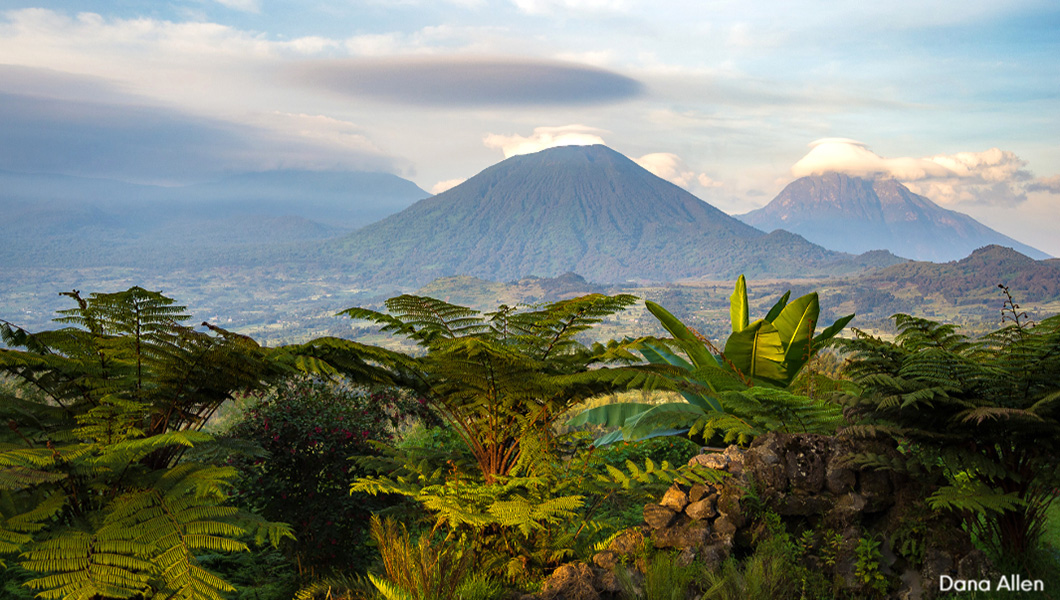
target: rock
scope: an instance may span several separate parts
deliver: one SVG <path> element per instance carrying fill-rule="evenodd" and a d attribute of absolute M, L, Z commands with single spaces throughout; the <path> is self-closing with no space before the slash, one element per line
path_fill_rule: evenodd
<path fill-rule="evenodd" d="M 673 484 L 665 493 L 659 504 L 667 507 L 678 513 L 682 512 L 689 503 L 689 495 L 676 484 Z"/>
<path fill-rule="evenodd" d="M 990 561 L 984 552 L 978 549 L 973 549 L 957 561 L 957 578 L 964 579 L 972 579 L 979 580 L 985 578 L 995 579 Z"/>
<path fill-rule="evenodd" d="M 668 526 L 673 520 L 677 513 L 670 508 L 657 504 L 646 504 L 643 511 L 644 520 L 651 528 L 656 530 Z"/>
<path fill-rule="evenodd" d="M 627 529 L 614 538 L 609 544 L 607 549 L 617 555 L 631 555 L 636 553 L 645 544 L 645 537 L 640 531 L 633 529 Z"/>
<path fill-rule="evenodd" d="M 755 440 L 744 456 L 744 470 L 750 473 L 752 477 L 761 488 L 764 497 L 776 492 L 786 491 L 788 483 L 784 467 L 781 463 L 781 454 L 777 441 L 777 436 L 771 435 L 766 435 Z"/>
<path fill-rule="evenodd" d="M 693 485 L 688 493 L 689 502 L 695 502 L 700 500 L 714 492 L 714 487 L 704 484 L 697 483 Z"/>
<path fill-rule="evenodd" d="M 833 459 L 828 462 L 825 475 L 826 485 L 829 492 L 837 495 L 846 493 L 852 491 L 856 484 L 856 473 L 851 469 L 840 466 L 838 460 Z"/>
<path fill-rule="evenodd" d="M 828 451 L 828 444 L 815 436 L 806 436 L 798 441 L 790 440 L 784 463 L 785 475 L 792 489 L 797 492 L 812 494 L 819 492 L 823 487 L 825 482 L 826 466 L 824 458 Z"/>
<path fill-rule="evenodd" d="M 688 567 L 695 561 L 697 553 L 692 547 L 685 547 L 677 557 L 676 560 L 676 564 L 681 567 Z"/>
<path fill-rule="evenodd" d="M 711 518 L 718 514 L 710 497 L 691 503 L 685 508 L 685 514 L 695 520 L 703 520 Z"/>
<path fill-rule="evenodd" d="M 936 597 L 939 591 L 940 575 L 946 575 L 956 578 L 957 574 L 952 556 L 947 552 L 935 547 L 928 547 L 925 552 L 924 560 L 920 572 L 922 584 L 927 597 Z"/>
<path fill-rule="evenodd" d="M 699 554 L 702 563 L 709 571 L 716 571 L 729 556 L 731 547 L 730 545 L 723 543 L 716 543 L 705 546 Z"/>
<path fill-rule="evenodd" d="M 844 527 L 850 525 L 860 518 L 860 515 L 864 510 L 867 505 L 866 499 L 858 493 L 852 491 L 838 497 L 835 502 L 834 507 L 828 515 L 828 521 L 832 527 Z"/>
<path fill-rule="evenodd" d="M 715 520 L 714 525 L 714 529 L 716 536 L 720 539 L 726 539 L 731 540 L 737 531 L 737 525 L 726 516 L 723 516 Z"/>
<path fill-rule="evenodd" d="M 673 525 L 653 532 L 652 538 L 656 548 L 696 548 L 702 545 L 710 535 L 711 529 L 708 524 L 701 522 L 694 522 Z"/>
<path fill-rule="evenodd" d="M 600 600 L 600 596 L 593 584 L 595 575 L 589 566 L 583 563 L 561 565 L 546 579 L 538 596 L 542 600 Z"/>
<path fill-rule="evenodd" d="M 924 591 L 920 579 L 920 575 L 914 568 L 907 568 L 905 572 L 901 575 L 901 583 L 895 597 L 899 600 L 921 600 L 924 596 Z"/>
<path fill-rule="evenodd" d="M 596 553 L 592 558 L 593 564 L 605 570 L 613 570 L 616 564 L 618 564 L 618 555 L 614 552 L 607 550 Z"/>
<path fill-rule="evenodd" d="M 718 470 L 726 470 L 731 461 L 729 457 L 722 453 L 711 452 L 713 453 L 700 454 L 693 457 L 688 461 L 688 466 L 702 466 Z"/>
<path fill-rule="evenodd" d="M 746 522 L 746 518 L 743 514 L 740 501 L 741 490 L 734 487 L 729 486 L 720 490 L 719 496 L 717 500 L 717 511 L 738 527 L 742 527 Z"/>
<path fill-rule="evenodd" d="M 866 512 L 880 512 L 893 504 L 892 488 L 888 473 L 883 471 L 861 471 L 858 476 L 858 489 L 868 502 Z"/>
<path fill-rule="evenodd" d="M 621 591 L 621 586 L 615 573 L 611 570 L 600 570 L 595 572 L 594 585 L 596 589 L 610 596 L 618 595 Z"/>
<path fill-rule="evenodd" d="M 793 493 L 793 494 L 782 496 L 775 501 L 775 511 L 782 516 L 809 516 L 822 514 L 830 509 L 833 505 L 833 501 L 831 498 L 819 495 L 800 493 Z"/>

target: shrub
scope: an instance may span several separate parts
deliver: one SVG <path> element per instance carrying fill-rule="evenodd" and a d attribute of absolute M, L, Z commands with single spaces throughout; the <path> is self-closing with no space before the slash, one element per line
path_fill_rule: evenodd
<path fill-rule="evenodd" d="M 369 515 L 393 503 L 390 498 L 348 494 L 349 480 L 364 474 L 350 456 L 376 453 L 371 442 L 389 442 L 396 423 L 418 409 L 418 402 L 391 391 L 371 391 L 337 383 L 302 379 L 290 381 L 275 388 L 258 403 L 246 409 L 244 419 L 229 430 L 228 436 L 254 442 L 266 451 L 266 456 L 233 458 L 241 473 L 234 495 L 237 501 L 256 510 L 268 518 L 289 520 L 298 539 L 284 544 L 298 563 L 300 573 L 312 575 L 333 569 L 349 569 L 363 573 L 375 555 L 366 543 Z"/>

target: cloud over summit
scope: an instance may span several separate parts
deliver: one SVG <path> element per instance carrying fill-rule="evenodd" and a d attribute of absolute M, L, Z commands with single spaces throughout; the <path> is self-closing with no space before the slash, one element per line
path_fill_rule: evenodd
<path fill-rule="evenodd" d="M 502 150 L 505 158 L 517 155 L 529 154 L 550 148 L 560 146 L 606 144 L 600 134 L 608 133 L 601 129 L 575 124 L 556 127 L 536 127 L 530 136 L 493 134 L 487 134 L 482 141 L 488 147 Z"/>
<path fill-rule="evenodd" d="M 1012 152 L 994 148 L 979 152 L 964 152 L 920 158 L 910 157 L 885 158 L 878 155 L 861 142 L 845 138 L 826 138 L 810 143 L 811 150 L 790 168 L 793 176 L 800 177 L 835 172 L 861 177 L 892 177 L 904 183 L 913 191 L 925 195 L 942 204 L 959 204 L 1012 205 L 1025 201 L 1027 191 L 1035 191 L 1035 186 L 1049 188 L 1032 181 L 1033 175 L 1025 169 L 1028 163 Z"/>

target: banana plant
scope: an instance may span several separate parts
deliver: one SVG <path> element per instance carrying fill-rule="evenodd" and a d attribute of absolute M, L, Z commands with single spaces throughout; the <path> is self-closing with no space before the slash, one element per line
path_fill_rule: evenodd
<path fill-rule="evenodd" d="M 740 275 L 730 300 L 732 330 L 721 352 L 658 304 L 646 300 L 646 307 L 672 336 L 672 340 L 640 340 L 634 348 L 649 364 L 674 366 L 678 374 L 669 378 L 685 401 L 660 404 L 624 403 L 603 406 L 583 411 L 568 423 L 573 426 L 589 423 L 621 428 L 596 440 L 597 447 L 620 440 L 635 441 L 661 436 L 687 434 L 696 422 L 706 417 L 727 414 L 724 397 L 737 393 L 758 397 L 752 389 L 756 386 L 777 389 L 787 388 L 817 350 L 842 330 L 854 318 L 853 314 L 838 319 L 819 334 L 814 335 L 820 311 L 818 295 L 815 291 L 789 302 L 790 291 L 786 292 L 773 306 L 762 320 L 750 321 L 745 277 Z"/>

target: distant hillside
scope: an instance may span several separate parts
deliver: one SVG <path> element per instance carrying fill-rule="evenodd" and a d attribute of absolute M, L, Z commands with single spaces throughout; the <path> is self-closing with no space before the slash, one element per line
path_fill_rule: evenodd
<path fill-rule="evenodd" d="M 1040 302 L 1060 299 L 1060 259 L 1035 260 L 1010 248 L 991 245 L 976 250 L 964 259 L 942 264 L 927 262 L 910 262 L 885 268 L 860 278 L 860 282 L 869 286 L 915 289 L 921 295 L 937 294 L 957 304 L 972 304 L 984 301 L 997 303 L 999 283 L 1008 286 L 1017 297 L 1017 301 Z"/>
<path fill-rule="evenodd" d="M 570 271 L 602 283 L 632 280 L 670 281 L 685 278 L 733 278 L 744 272 L 750 277 L 771 276 L 797 277 L 855 272 L 863 268 L 853 257 L 825 249 L 787 232 L 766 234 L 731 217 L 680 188 L 649 173 L 628 158 L 604 146 L 569 146 L 506 159 L 446 192 L 421 201 L 393 216 L 326 245 L 325 255 L 346 264 L 373 284 L 402 282 L 417 286 L 439 277 L 465 275 L 496 280 L 511 280 L 530 275 L 550 277 Z"/>
<path fill-rule="evenodd" d="M 767 206 L 740 216 L 743 221 L 764 230 L 784 229 L 801 235 L 813 242 L 838 251 L 860 253 L 875 249 L 885 249 L 904 257 L 938 262 L 958 259 L 983 246 L 995 244 L 1011 247 L 1033 258 L 1049 258 L 1046 254 L 995 231 L 964 214 L 940 207 L 927 198 L 913 193 L 894 179 L 866 179 L 835 173 L 801 178 L 791 183 Z"/>
<path fill-rule="evenodd" d="M 422 295 L 438 298 L 451 303 L 472 307 L 481 310 L 495 310 L 500 304 L 514 305 L 556 301 L 594 293 L 608 293 L 608 288 L 600 285 L 587 282 L 583 277 L 573 273 L 568 273 L 552 278 L 528 277 L 508 283 L 495 282 L 469 276 L 456 276 L 436 279 L 420 289 L 415 293 Z"/>
<path fill-rule="evenodd" d="M 59 175 L 0 173 L 0 240 L 0 262 L 13 266 L 97 267 L 124 266 L 210 267 L 222 264 L 268 262 L 299 252 L 306 243 L 334 237 L 398 211 L 428 194 L 409 181 L 384 173 L 278 171 L 236 175 L 218 182 L 182 187 L 165 187 Z"/>
<path fill-rule="evenodd" d="M 406 208 L 414 202 L 430 195 L 412 182 L 391 174 L 373 172 L 276 170 L 266 172 L 237 174 L 219 181 L 180 188 L 180 193 L 200 206 L 220 207 L 231 214 L 252 214 L 272 216 L 294 216 L 321 223 L 327 226 L 354 229 L 379 220 Z"/>

